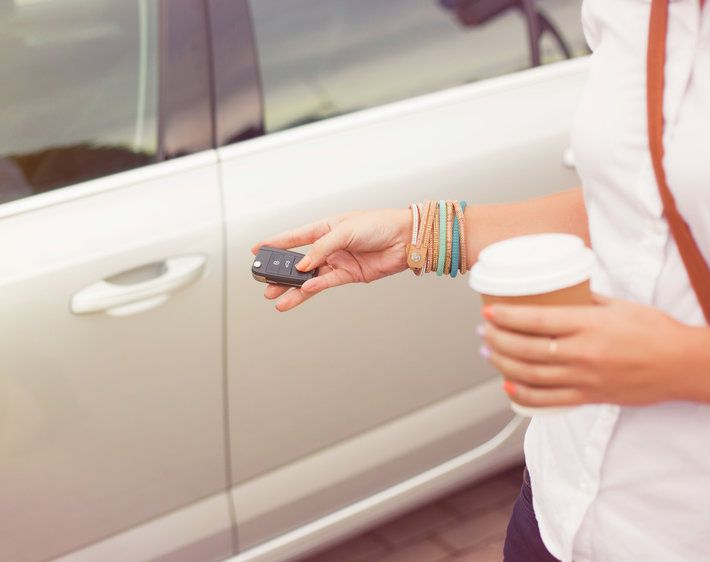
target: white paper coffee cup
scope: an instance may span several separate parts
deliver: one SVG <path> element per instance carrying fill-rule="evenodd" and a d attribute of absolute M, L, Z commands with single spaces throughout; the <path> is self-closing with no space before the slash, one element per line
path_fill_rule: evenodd
<path fill-rule="evenodd" d="M 586 305 L 594 303 L 589 283 L 595 264 L 595 256 L 591 249 L 586 248 L 582 239 L 573 235 L 557 233 L 548 233 L 510 238 L 491 245 L 482 250 L 469 276 L 469 285 L 481 295 L 485 305 L 500 302 L 510 304 L 561 305 Z M 516 413 L 525 416 L 566 412 L 569 407 L 533 408 L 519 405 L 511 400 L 511 407 Z"/>

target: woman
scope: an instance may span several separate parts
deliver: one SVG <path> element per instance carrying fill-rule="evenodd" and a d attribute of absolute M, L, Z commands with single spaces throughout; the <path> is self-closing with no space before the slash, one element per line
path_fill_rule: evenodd
<path fill-rule="evenodd" d="M 588 82 L 580 101 L 573 129 L 573 146 L 583 187 L 541 199 L 507 205 L 465 207 L 465 229 L 468 267 L 474 263 L 480 250 L 489 243 L 516 235 L 548 231 L 573 233 L 590 241 L 600 262 L 591 284 L 598 296 L 599 306 L 573 307 L 492 306 L 485 309 L 484 352 L 506 378 L 506 389 L 515 401 L 528 406 L 584 405 L 565 414 L 533 417 L 524 444 L 532 492 L 527 477 L 512 515 L 504 552 L 509 562 L 559 559 L 565 561 L 697 561 L 710 559 L 710 333 L 664 213 L 648 145 L 646 102 L 646 56 L 650 0 L 585 0 L 582 17 L 585 33 L 593 52 Z M 665 158 L 662 165 L 681 214 L 687 222 L 706 262 L 710 261 L 710 9 L 699 0 L 672 0 L 669 7 L 663 105 Z M 277 310 L 287 311 L 326 289 L 351 282 L 369 282 L 404 270 L 412 223 L 408 208 L 345 213 L 273 237 L 256 244 L 286 247 L 314 244 L 298 269 L 320 268 L 318 276 L 297 289 L 267 286 L 265 298 L 278 299 Z M 658 8 L 669 0 L 653 0 L 654 10 Z"/>

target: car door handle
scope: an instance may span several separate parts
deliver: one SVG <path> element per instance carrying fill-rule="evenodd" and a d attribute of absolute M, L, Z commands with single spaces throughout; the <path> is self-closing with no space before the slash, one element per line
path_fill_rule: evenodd
<path fill-rule="evenodd" d="M 152 308 L 161 304 L 173 293 L 190 285 L 203 273 L 207 258 L 203 255 L 187 255 L 168 258 L 160 264 L 159 275 L 152 279 L 135 283 L 125 284 L 114 283 L 104 279 L 86 287 L 72 296 L 70 308 L 74 314 L 86 314 L 104 312 L 116 316 L 122 316 L 139 312 Z"/>

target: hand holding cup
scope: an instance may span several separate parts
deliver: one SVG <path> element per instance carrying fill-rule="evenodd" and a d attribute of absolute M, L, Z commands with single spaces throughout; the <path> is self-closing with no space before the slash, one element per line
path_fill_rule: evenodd
<path fill-rule="evenodd" d="M 595 303 L 590 287 L 590 279 L 595 262 L 593 253 L 580 238 L 567 234 L 548 233 L 511 238 L 488 246 L 480 253 L 478 261 L 472 270 L 469 279 L 470 286 L 481 294 L 485 306 L 497 303 L 518 305 L 567 306 L 591 305 Z M 526 416 L 543 413 L 560 413 L 568 408 L 530 408 L 516 403 L 513 398 L 510 406 L 516 413 Z M 543 351 L 550 359 L 556 353 L 557 341 L 552 336 L 548 341 L 548 348 L 540 352 L 540 360 L 544 361 Z M 511 383 L 506 382 L 506 391 L 511 389 Z"/>

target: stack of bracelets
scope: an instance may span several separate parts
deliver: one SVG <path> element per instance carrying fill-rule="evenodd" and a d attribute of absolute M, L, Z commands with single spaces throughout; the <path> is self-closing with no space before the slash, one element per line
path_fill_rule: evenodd
<path fill-rule="evenodd" d="M 467 273 L 466 258 L 466 248 L 464 222 L 465 201 L 449 200 L 433 200 L 422 203 L 412 203 L 410 207 L 412 214 L 412 232 L 411 243 L 407 245 L 407 259 L 408 267 L 417 275 L 427 272 L 435 271 L 440 276 L 445 274 L 455 278 L 459 270 L 463 274 Z"/>

